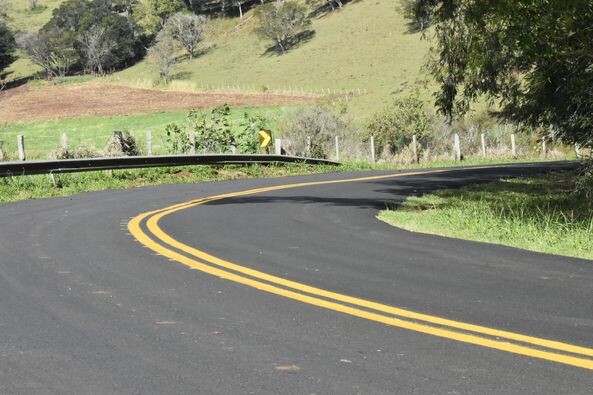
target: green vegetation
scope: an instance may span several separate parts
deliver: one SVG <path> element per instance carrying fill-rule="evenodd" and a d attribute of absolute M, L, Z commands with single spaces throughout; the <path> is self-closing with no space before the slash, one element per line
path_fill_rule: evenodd
<path fill-rule="evenodd" d="M 589 0 L 555 1 L 527 0 L 418 0 L 413 13 L 428 14 L 435 31 L 433 58 L 429 63 L 429 69 L 440 88 L 435 105 L 448 117 L 463 116 L 471 104 L 485 95 L 500 104 L 502 117 L 515 123 L 544 129 L 549 138 L 561 139 L 567 143 L 575 143 L 593 148 L 593 96 L 590 91 L 593 80 L 593 61 L 590 56 L 592 48 L 593 3 Z"/>
<path fill-rule="evenodd" d="M 336 171 L 334 166 L 311 166 L 294 164 L 296 165 L 268 166 L 255 165 L 243 167 L 237 166 L 205 166 L 145 169 L 107 172 L 97 172 L 56 175 L 57 186 L 54 186 L 50 178 L 44 175 L 7 178 L 0 178 L 0 203 L 21 200 L 73 195 L 78 193 L 104 190 L 125 189 L 154 185 L 180 183 L 193 183 L 248 178 L 259 178 L 309 174 Z"/>
<path fill-rule="evenodd" d="M 575 183 L 579 180 L 576 173 L 559 172 L 543 176 L 506 180 L 485 184 L 466 187 L 456 190 L 443 190 L 422 196 L 408 199 L 401 207 L 394 211 L 385 211 L 380 214 L 379 218 L 395 226 L 412 231 L 439 235 L 483 242 L 502 244 L 523 249 L 546 253 L 593 259 L 593 201 L 586 198 L 586 191 L 575 192 Z"/>
<path fill-rule="evenodd" d="M 187 110 L 176 111 L 126 116 L 100 117 L 94 117 L 49 121 L 41 121 L 4 125 L 0 125 L 0 141 L 4 141 L 4 149 L 14 156 L 16 151 L 16 136 L 20 134 L 25 135 L 26 141 L 27 156 L 32 159 L 47 159 L 52 152 L 60 147 L 60 137 L 65 133 L 68 137 L 69 145 L 73 147 L 84 146 L 93 146 L 99 148 L 104 148 L 114 131 L 128 131 L 137 139 L 139 147 L 143 150 L 146 144 L 145 135 L 147 130 L 152 132 L 153 146 L 153 153 L 158 154 L 166 153 L 166 125 L 186 119 Z M 244 121 L 245 112 L 250 116 L 261 116 L 267 119 L 274 119 L 281 118 L 291 111 L 290 107 L 256 107 L 252 108 L 241 108 L 231 109 L 229 117 L 231 123 L 240 128 Z M 272 123 L 272 127 L 276 127 L 276 123 Z"/>

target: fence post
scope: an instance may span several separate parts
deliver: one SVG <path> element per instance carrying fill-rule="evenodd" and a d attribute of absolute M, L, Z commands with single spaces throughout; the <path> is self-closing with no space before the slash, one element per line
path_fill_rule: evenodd
<path fill-rule="evenodd" d="M 543 138 L 542 139 L 542 155 L 544 159 L 547 158 L 547 145 L 545 137 Z"/>
<path fill-rule="evenodd" d="M 483 157 L 486 157 L 487 153 L 486 152 L 486 136 L 483 132 L 481 135 L 482 154 Z"/>
<path fill-rule="evenodd" d="M 457 161 L 461 161 L 462 158 L 461 153 L 461 147 L 459 135 L 456 133 L 455 132 L 454 138 L 454 142 L 455 160 Z"/>
<path fill-rule="evenodd" d="M 335 139 L 335 143 L 336 157 L 336 161 L 339 161 L 340 159 L 339 139 L 339 136 L 336 136 Z"/>
<path fill-rule="evenodd" d="M 195 155 L 196 153 L 196 136 L 194 132 L 190 132 L 189 134 L 190 148 L 190 155 Z"/>
<path fill-rule="evenodd" d="M 418 151 L 417 142 L 417 136 L 415 135 L 412 136 L 413 152 L 413 159 L 415 163 L 419 163 Z"/>
<path fill-rule="evenodd" d="M 26 160 L 25 143 L 25 139 L 23 135 L 18 135 L 17 137 L 18 151 L 19 155 L 19 159 L 20 161 L 24 161 Z"/>
<path fill-rule="evenodd" d="M 370 137 L 371 153 L 371 159 L 372 163 L 376 163 L 376 156 L 375 145 L 375 141 L 374 136 L 372 136 Z"/>
<path fill-rule="evenodd" d="M 515 133 L 511 134 L 511 145 L 513 158 L 515 158 L 517 157 L 517 153 L 516 144 Z"/>
<path fill-rule="evenodd" d="M 67 151 L 68 149 L 68 138 L 66 133 L 64 133 L 61 135 L 60 142 L 60 146 L 63 151 Z"/>
<path fill-rule="evenodd" d="M 150 156 L 153 154 L 152 145 L 152 135 L 151 131 L 147 131 L 146 134 L 146 143 L 147 155 Z"/>
<path fill-rule="evenodd" d="M 280 139 L 275 139 L 275 155 L 282 155 L 282 140 Z"/>

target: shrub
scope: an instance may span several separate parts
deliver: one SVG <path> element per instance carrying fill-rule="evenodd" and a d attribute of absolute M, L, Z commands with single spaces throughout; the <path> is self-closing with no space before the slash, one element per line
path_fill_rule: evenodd
<path fill-rule="evenodd" d="M 182 126 L 176 123 L 173 123 L 166 125 L 165 130 L 166 137 L 164 142 L 167 152 L 171 154 L 179 154 L 188 153 L 190 146 L 190 142 L 189 137 L 187 133 Z"/>
<path fill-rule="evenodd" d="M 105 155 L 108 157 L 131 156 L 139 156 L 139 150 L 135 139 L 129 132 L 125 131 L 123 132 L 115 132 L 108 142 L 107 146 L 105 150 Z"/>
<path fill-rule="evenodd" d="M 335 137 L 351 137 L 353 130 L 352 123 L 346 120 L 343 113 L 338 112 L 327 106 L 315 106 L 302 109 L 298 111 L 288 125 L 284 126 L 282 132 L 283 137 L 288 140 L 287 145 L 292 154 L 306 156 L 321 158 L 327 158 L 334 148 Z M 310 151 L 307 145 L 308 139 L 310 139 Z"/>
<path fill-rule="evenodd" d="M 425 144 L 431 134 L 432 129 L 431 120 L 424 108 L 424 106 L 420 99 L 414 96 L 397 98 L 380 112 L 375 114 L 371 119 L 367 126 L 366 140 L 374 136 L 378 151 L 387 154 L 394 154 L 411 144 L 413 135 L 417 136 L 418 140 L 421 144 Z"/>
<path fill-rule="evenodd" d="M 226 104 L 213 109 L 209 114 L 202 113 L 195 111 L 191 111 L 188 115 L 189 128 L 195 133 L 196 143 L 196 150 L 205 153 L 219 153 L 228 152 L 232 139 L 233 141 L 230 120 L 230 107 Z"/>
<path fill-rule="evenodd" d="M 243 119 L 240 125 L 240 129 L 234 134 L 235 143 L 237 147 L 237 151 L 240 153 L 257 153 L 259 150 L 260 141 L 259 140 L 259 132 L 262 130 L 269 130 L 269 120 L 263 116 L 257 115 L 250 116 L 249 114 L 245 113 Z"/>

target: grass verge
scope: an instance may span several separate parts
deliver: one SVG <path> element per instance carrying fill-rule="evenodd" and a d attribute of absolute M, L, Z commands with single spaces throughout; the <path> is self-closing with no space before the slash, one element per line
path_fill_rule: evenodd
<path fill-rule="evenodd" d="M 204 166 L 126 170 L 66 174 L 56 175 L 57 186 L 48 175 L 42 175 L 0 178 L 0 203 L 23 200 L 67 196 L 80 193 L 116 189 L 125 189 L 155 185 L 183 183 L 192 183 L 250 178 L 264 178 L 337 172 L 346 172 L 370 170 L 394 170 L 408 168 L 430 168 L 459 166 L 460 162 L 437 162 L 403 166 L 390 163 L 374 164 L 367 162 L 347 162 L 339 166 L 314 166 L 298 164 L 287 164 L 275 166 L 254 165 L 248 166 Z M 477 158 L 463 162 L 463 166 L 493 164 L 501 164 L 500 160 Z"/>
<path fill-rule="evenodd" d="M 336 170 L 336 166 L 312 166 L 296 164 L 274 166 L 254 165 L 248 166 L 203 166 L 168 168 L 139 169 L 131 170 L 104 171 L 56 175 L 56 187 L 48 175 L 41 175 L 6 178 L 0 178 L 0 203 L 22 200 L 63 196 L 67 196 L 79 193 L 105 190 L 124 189 L 163 184 L 192 183 L 229 180 L 247 178 L 264 178 L 322 173 Z"/>
<path fill-rule="evenodd" d="M 538 252 L 575 257 L 593 260 L 593 202 L 573 192 L 577 175 L 573 172 L 558 172 L 545 175 L 526 178 L 506 179 L 490 183 L 470 186 L 459 189 L 443 190 L 418 197 L 409 198 L 400 208 L 381 212 L 378 218 L 392 225 L 411 231 L 438 235 L 482 242 L 501 244 L 509 246 Z"/>

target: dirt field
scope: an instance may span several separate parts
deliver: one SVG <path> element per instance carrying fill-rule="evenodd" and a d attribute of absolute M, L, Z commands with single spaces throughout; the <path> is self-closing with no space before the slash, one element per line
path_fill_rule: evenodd
<path fill-rule="evenodd" d="M 133 88 L 104 84 L 82 84 L 78 85 L 54 86 L 39 88 L 33 88 L 26 85 L 3 92 L 0 96 L 0 123 L 9 124 L 26 121 L 65 119 L 89 116 L 107 116 L 152 113 L 159 111 L 215 107 L 227 103 L 233 107 L 267 105 L 281 105 L 312 102 L 317 99 L 310 97 L 277 95 L 267 94 L 209 93 L 197 93 L 175 92 Z"/>

